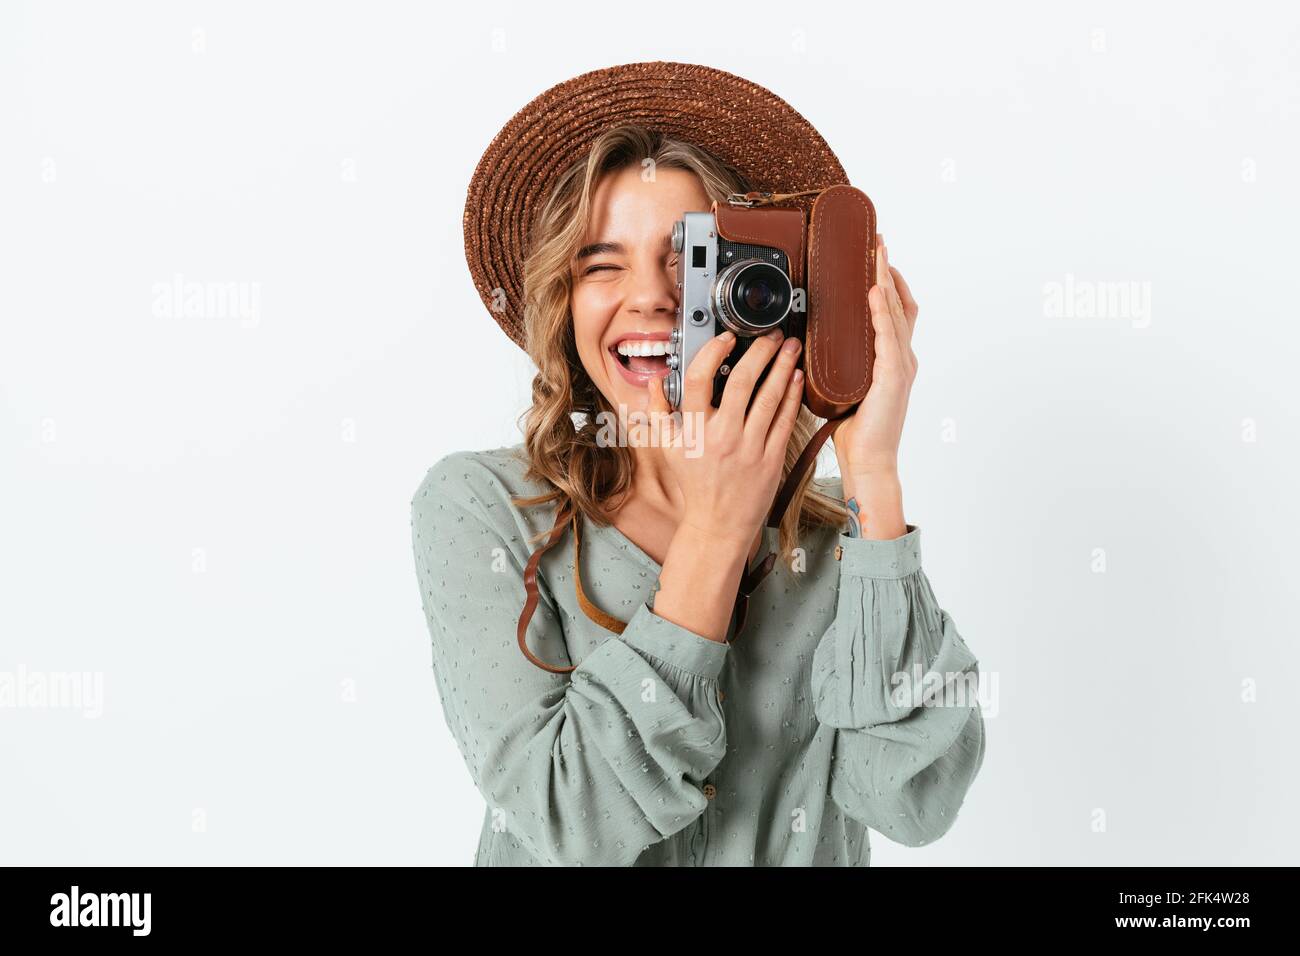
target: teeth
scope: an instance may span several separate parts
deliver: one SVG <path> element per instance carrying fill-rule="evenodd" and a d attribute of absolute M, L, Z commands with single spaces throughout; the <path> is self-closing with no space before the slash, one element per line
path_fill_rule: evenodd
<path fill-rule="evenodd" d="M 625 340 L 617 344 L 617 353 L 624 356 L 633 356 L 644 357 L 668 355 L 667 342 L 662 340 Z"/>

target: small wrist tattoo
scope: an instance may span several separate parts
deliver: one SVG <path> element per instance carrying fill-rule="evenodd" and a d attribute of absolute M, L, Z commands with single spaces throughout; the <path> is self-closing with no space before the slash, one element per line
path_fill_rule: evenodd
<path fill-rule="evenodd" d="M 862 534 L 861 524 L 859 519 L 860 509 L 855 497 L 851 497 L 845 502 L 849 511 L 848 519 L 849 527 L 847 536 L 853 538 L 860 538 Z"/>

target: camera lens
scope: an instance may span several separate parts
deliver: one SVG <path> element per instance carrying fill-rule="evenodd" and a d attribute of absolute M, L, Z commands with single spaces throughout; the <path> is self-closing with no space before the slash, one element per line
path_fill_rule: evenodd
<path fill-rule="evenodd" d="M 751 336 L 764 333 L 779 325 L 790 311 L 793 294 L 793 289 L 788 275 L 775 265 L 759 260 L 742 260 L 726 267 L 719 275 L 714 287 L 714 304 L 723 324 L 738 334 Z"/>
<path fill-rule="evenodd" d="M 747 309 L 753 312 L 758 313 L 770 308 L 775 297 L 774 293 L 767 284 L 760 279 L 743 285 L 737 292 L 738 297 L 743 300 Z"/>

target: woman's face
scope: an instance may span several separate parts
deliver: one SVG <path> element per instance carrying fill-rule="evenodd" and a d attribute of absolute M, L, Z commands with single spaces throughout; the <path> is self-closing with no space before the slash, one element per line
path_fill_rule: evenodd
<path fill-rule="evenodd" d="M 616 410 L 646 411 L 649 380 L 667 375 L 666 348 L 674 323 L 678 300 L 676 260 L 670 241 L 672 225 L 687 211 L 709 211 L 711 202 L 698 175 L 681 169 L 657 169 L 653 181 L 643 181 L 640 165 L 606 174 L 595 190 L 589 231 L 573 265 L 571 305 L 578 354 L 591 380 Z"/>

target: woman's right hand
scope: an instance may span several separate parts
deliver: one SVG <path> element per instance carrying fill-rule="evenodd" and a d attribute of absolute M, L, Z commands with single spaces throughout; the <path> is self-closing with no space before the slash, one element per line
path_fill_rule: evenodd
<path fill-rule="evenodd" d="M 715 540 L 738 546 L 746 557 L 758 532 L 765 524 L 782 477 L 788 442 L 802 402 L 802 372 L 795 367 L 801 344 L 797 338 L 785 339 L 780 330 L 755 339 L 729 374 L 718 409 L 710 404 L 716 373 L 734 346 L 735 334 L 725 331 L 699 350 L 683 376 L 682 416 L 692 421 L 674 421 L 659 378 L 649 382 L 649 410 L 659 443 L 685 500 L 682 522 Z M 750 407 L 749 402 L 758 378 L 770 361 L 772 365 Z"/>

